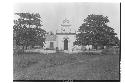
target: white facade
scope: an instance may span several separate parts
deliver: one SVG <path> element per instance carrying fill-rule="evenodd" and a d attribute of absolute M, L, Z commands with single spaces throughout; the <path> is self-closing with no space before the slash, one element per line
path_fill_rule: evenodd
<path fill-rule="evenodd" d="M 44 45 L 44 49 L 49 49 L 53 50 L 56 49 L 57 45 L 56 39 L 56 35 L 52 34 L 50 34 L 50 33 L 46 35 L 45 44 Z"/>
<path fill-rule="evenodd" d="M 63 22 L 59 28 L 58 29 L 56 33 L 57 39 L 56 38 L 57 44 L 57 48 L 58 46 L 59 50 L 63 50 L 72 51 L 74 45 L 73 45 L 76 39 L 76 35 L 75 30 L 73 30 L 71 25 L 70 24 L 69 20 L 65 19 L 64 21 L 63 19 Z"/>
<path fill-rule="evenodd" d="M 59 49 L 60 50 L 65 50 L 72 51 L 74 45 L 72 44 L 74 43 L 76 38 L 75 35 L 71 34 L 66 35 L 62 34 L 63 35 L 59 34 L 61 35 L 57 35 L 57 46 Z M 67 49 L 65 49 L 65 40 L 69 42 L 66 44 L 67 45 Z"/>
<path fill-rule="evenodd" d="M 55 50 L 57 46 L 57 45 L 56 41 L 45 41 L 45 43 L 44 47 L 45 45 L 44 49 L 51 48 L 49 49 L 54 49 Z M 53 46 L 49 45 L 52 44 L 53 44 Z"/>

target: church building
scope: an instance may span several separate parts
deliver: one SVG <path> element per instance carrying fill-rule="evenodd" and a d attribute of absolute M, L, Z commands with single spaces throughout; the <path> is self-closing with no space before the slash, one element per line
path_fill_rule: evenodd
<path fill-rule="evenodd" d="M 74 43 L 76 39 L 76 31 L 74 30 L 73 29 L 69 21 L 70 20 L 64 19 L 66 20 L 63 20 L 62 24 L 60 26 L 56 31 L 56 32 L 55 36 L 54 34 L 49 34 L 46 36 L 45 47 L 46 48 L 51 48 L 56 49 L 57 46 L 59 50 L 62 50 L 71 52 L 74 46 Z"/>

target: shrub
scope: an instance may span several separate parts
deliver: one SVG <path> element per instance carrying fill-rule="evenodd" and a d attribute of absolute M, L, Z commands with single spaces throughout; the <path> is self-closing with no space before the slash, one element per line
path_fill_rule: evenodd
<path fill-rule="evenodd" d="M 118 55 L 120 50 L 118 49 L 120 48 L 109 47 L 111 48 L 107 48 L 103 49 L 101 53 L 104 54 L 109 54 L 114 55 Z"/>

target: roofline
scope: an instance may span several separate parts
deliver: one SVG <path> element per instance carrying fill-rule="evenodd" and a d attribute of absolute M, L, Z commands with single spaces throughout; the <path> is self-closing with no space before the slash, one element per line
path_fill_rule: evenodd
<path fill-rule="evenodd" d="M 72 26 L 70 25 L 66 24 L 68 25 L 61 24 L 61 26 Z"/>
<path fill-rule="evenodd" d="M 76 35 L 76 33 L 56 33 L 56 35 Z"/>

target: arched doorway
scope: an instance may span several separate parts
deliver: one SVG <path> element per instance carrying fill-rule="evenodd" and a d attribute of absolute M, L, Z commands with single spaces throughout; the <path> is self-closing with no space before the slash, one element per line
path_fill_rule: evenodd
<path fill-rule="evenodd" d="M 66 38 L 64 41 L 64 50 L 68 50 L 68 40 Z"/>

